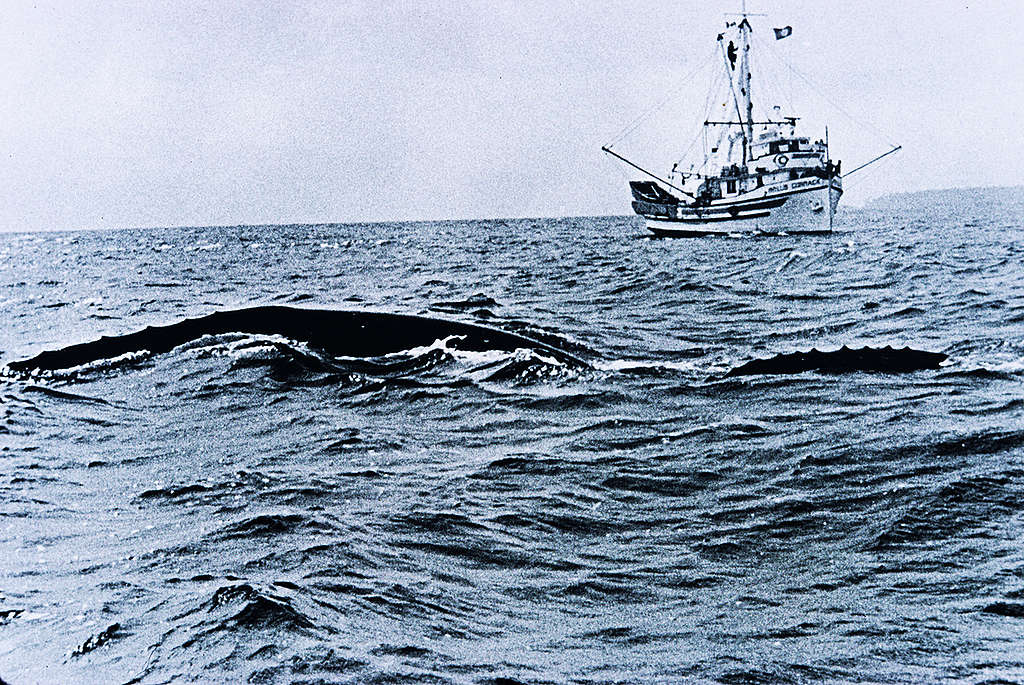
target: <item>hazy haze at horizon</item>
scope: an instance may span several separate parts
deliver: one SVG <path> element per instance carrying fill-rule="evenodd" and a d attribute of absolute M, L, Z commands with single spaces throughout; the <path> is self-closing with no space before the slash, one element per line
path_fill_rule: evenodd
<path fill-rule="evenodd" d="M 0 109 L 2 161 L 0 230 L 616 214 L 629 213 L 627 174 L 599 151 L 602 144 L 673 92 L 683 104 L 705 99 L 707 84 L 682 82 L 709 50 L 725 12 L 737 11 L 737 2 L 581 4 L 565 2 L 399 4 L 306 2 L 272 7 L 255 2 L 227 6 L 184 3 L 11 3 L 0 27 L 0 53 L 7 67 Z M 1014 2 L 888 4 L 874 1 L 827 6 L 803 0 L 749 0 L 750 11 L 769 13 L 760 25 L 794 26 L 784 48 L 793 62 L 843 108 L 873 123 L 887 139 L 905 145 L 902 153 L 850 180 L 844 202 L 859 204 L 881 194 L 934 187 L 1024 184 L 1024 141 L 1017 131 L 1024 104 L 1022 81 L 1024 11 Z M 882 137 L 855 137 L 829 118 L 834 150 L 847 167 L 886 149 Z M 679 138 L 666 142 L 666 153 L 680 154 L 695 133 L 693 119 L 678 121 Z M 621 149 L 653 162 L 647 143 L 626 140 Z"/>

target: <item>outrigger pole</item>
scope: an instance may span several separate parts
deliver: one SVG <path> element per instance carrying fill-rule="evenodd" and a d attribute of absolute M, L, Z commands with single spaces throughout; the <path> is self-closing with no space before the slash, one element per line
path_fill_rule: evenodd
<path fill-rule="evenodd" d="M 630 166 L 673 189 L 695 200 L 696 196 L 676 186 L 662 178 L 650 172 L 634 163 L 605 146 L 602 146 L 602 151 L 611 155 L 624 162 Z"/>
<path fill-rule="evenodd" d="M 850 171 L 842 175 L 844 179 L 856 172 L 880 160 L 885 157 L 902 149 L 902 146 L 896 146 L 890 150 L 857 167 Z"/>

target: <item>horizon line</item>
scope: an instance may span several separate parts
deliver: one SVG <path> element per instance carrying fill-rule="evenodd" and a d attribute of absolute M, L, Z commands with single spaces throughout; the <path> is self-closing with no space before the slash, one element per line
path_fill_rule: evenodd
<path fill-rule="evenodd" d="M 386 219 L 327 221 L 321 221 L 247 222 L 207 224 L 140 225 L 97 227 L 23 229 L 0 229 L 0 234 L 27 234 L 57 232 L 71 233 L 80 232 L 164 230 L 176 230 L 190 228 L 259 228 L 305 226 L 345 226 L 455 222 L 523 221 L 553 219 L 561 220 L 568 219 L 609 218 L 636 219 L 634 214 L 570 214 L 572 215 L 471 217 L 449 218 Z M 869 204 L 884 198 L 927 193 L 955 191 L 1002 190 L 1024 189 L 1024 184 L 1004 185 L 956 186 L 891 192 L 881 194 L 865 200 L 863 204 L 842 206 L 838 209 L 865 209 Z"/>

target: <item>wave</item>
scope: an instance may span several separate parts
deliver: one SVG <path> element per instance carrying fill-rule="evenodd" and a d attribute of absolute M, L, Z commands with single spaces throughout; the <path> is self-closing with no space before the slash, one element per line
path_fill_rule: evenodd
<path fill-rule="evenodd" d="M 486 365 L 489 372 L 483 380 L 494 382 L 526 383 L 548 381 L 564 375 L 572 368 L 553 358 L 544 356 L 533 351 L 520 349 L 514 352 L 512 356 L 497 363 Z M 484 370 L 478 367 L 477 371 Z"/>
<path fill-rule="evenodd" d="M 122 636 L 121 624 L 114 623 L 95 635 L 91 636 L 72 651 L 71 656 L 76 657 L 82 656 L 117 639 Z"/>
<path fill-rule="evenodd" d="M 1019 513 L 1021 491 L 1018 483 L 1021 473 L 1018 469 L 985 475 L 969 476 L 921 493 L 914 504 L 886 523 L 880 533 L 875 536 L 868 548 L 875 552 L 932 544 L 966 534 L 975 534 L 994 522 Z"/>
<path fill-rule="evenodd" d="M 263 589 L 259 589 L 247 583 L 219 587 L 205 606 L 211 612 L 222 607 L 229 607 L 241 605 L 241 609 L 217 625 L 218 629 L 230 629 L 236 626 L 253 629 L 262 629 L 284 627 L 299 631 L 305 631 L 314 628 L 312 620 L 295 608 L 287 598 Z"/>
<path fill-rule="evenodd" d="M 480 309 L 500 306 L 498 302 L 489 296 L 483 293 L 476 293 L 463 300 L 445 301 L 434 302 L 431 306 L 432 309 L 452 311 Z"/>
<path fill-rule="evenodd" d="M 291 534 L 328 533 L 333 531 L 332 527 L 318 520 L 298 514 L 261 514 L 250 518 L 232 523 L 212 534 L 213 539 L 220 541 L 235 539 L 249 539 L 259 537 L 271 537 L 280 535 Z"/>
<path fill-rule="evenodd" d="M 1024 605 L 1018 603 L 1000 602 L 996 602 L 983 607 L 982 612 L 1001 616 L 1017 618 L 1024 618 Z"/>

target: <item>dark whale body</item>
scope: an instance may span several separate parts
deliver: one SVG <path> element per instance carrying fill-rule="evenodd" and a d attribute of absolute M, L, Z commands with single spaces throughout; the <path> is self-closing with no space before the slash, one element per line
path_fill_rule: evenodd
<path fill-rule="evenodd" d="M 798 352 L 777 355 L 771 358 L 753 360 L 729 371 L 727 376 L 739 376 L 768 374 L 789 375 L 810 371 L 818 371 L 826 373 L 874 372 L 881 373 L 904 373 L 928 369 L 937 369 L 947 358 L 946 354 L 912 349 L 908 347 L 897 349 L 890 346 L 879 348 L 866 347 L 854 349 L 844 346 L 836 351 L 821 351 L 814 349 L 807 352 Z"/>
<path fill-rule="evenodd" d="M 61 370 L 137 352 L 163 353 L 206 335 L 237 333 L 277 335 L 306 343 L 333 356 L 360 358 L 371 358 L 429 345 L 438 340 L 453 338 L 448 344 L 451 348 L 473 351 L 531 349 L 575 367 L 589 367 L 588 363 L 572 354 L 546 343 L 521 335 L 482 325 L 421 316 L 378 312 L 299 308 L 283 306 L 261 306 L 220 312 L 163 326 L 152 326 L 131 334 L 108 337 L 41 353 L 29 359 L 7 363 L 8 370 L 18 373 Z M 946 354 L 892 347 L 851 349 L 845 346 L 839 350 L 798 352 L 748 362 L 729 371 L 727 376 L 774 374 L 795 374 L 814 370 L 827 373 L 870 372 L 898 373 L 937 368 L 947 358 Z"/>
<path fill-rule="evenodd" d="M 220 312 L 163 326 L 152 326 L 131 334 L 109 337 L 41 353 L 29 359 L 8 363 L 8 368 L 14 372 L 44 371 L 65 369 L 134 352 L 162 353 L 206 335 L 233 333 L 276 335 L 303 342 L 334 356 L 370 358 L 424 346 L 457 335 L 449 347 L 471 351 L 533 349 L 564 363 L 587 366 L 586 362 L 558 348 L 520 335 L 481 325 L 410 315 L 362 311 L 324 310 L 277 306 L 261 306 Z"/>

